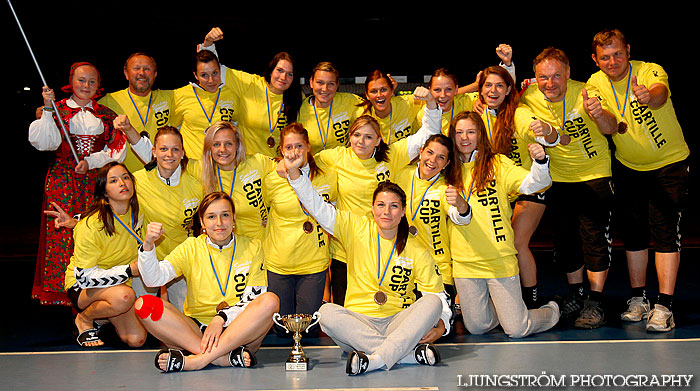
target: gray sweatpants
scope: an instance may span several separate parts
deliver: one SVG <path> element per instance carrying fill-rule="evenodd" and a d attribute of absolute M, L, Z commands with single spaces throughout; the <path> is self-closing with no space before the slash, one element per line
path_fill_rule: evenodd
<path fill-rule="evenodd" d="M 499 278 L 454 278 L 455 285 L 459 299 L 465 326 L 471 334 L 483 334 L 494 328 L 500 323 L 506 334 L 513 338 L 521 338 L 531 334 L 547 330 L 554 326 L 559 319 L 559 312 L 553 308 L 547 306 L 536 309 L 528 310 L 522 298 L 519 275 L 511 277 Z"/>
<path fill-rule="evenodd" d="M 379 355 L 384 361 L 388 369 L 412 351 L 420 339 L 439 322 L 442 309 L 442 302 L 436 295 L 425 295 L 407 308 L 392 316 L 383 318 L 375 318 L 348 310 L 336 304 L 328 303 L 321 306 L 320 311 L 321 315 L 320 322 L 322 331 L 332 338 L 344 351 L 348 352 L 358 350 L 366 353 Z"/>

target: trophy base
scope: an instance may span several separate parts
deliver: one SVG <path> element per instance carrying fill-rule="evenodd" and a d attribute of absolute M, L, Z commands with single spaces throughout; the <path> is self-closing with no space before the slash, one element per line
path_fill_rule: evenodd
<path fill-rule="evenodd" d="M 300 362 L 287 362 L 285 363 L 285 367 L 286 371 L 307 371 L 308 369 L 308 362 L 302 361 Z"/>

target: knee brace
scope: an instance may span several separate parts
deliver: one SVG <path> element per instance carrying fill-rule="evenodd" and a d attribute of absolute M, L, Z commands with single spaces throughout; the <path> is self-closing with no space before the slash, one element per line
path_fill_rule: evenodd
<path fill-rule="evenodd" d="M 137 309 L 135 307 L 135 312 L 138 317 L 142 319 L 147 319 L 150 315 L 151 321 L 157 321 L 161 318 L 164 310 L 163 300 L 153 295 L 144 295 L 140 297 L 142 303 L 141 308 Z"/>

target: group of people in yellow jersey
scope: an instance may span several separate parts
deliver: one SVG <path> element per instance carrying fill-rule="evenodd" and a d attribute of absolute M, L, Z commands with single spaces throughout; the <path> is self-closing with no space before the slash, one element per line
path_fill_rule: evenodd
<path fill-rule="evenodd" d="M 660 65 L 630 59 L 630 47 L 620 30 L 602 30 L 593 38 L 592 59 L 600 70 L 585 83 L 571 80 L 569 59 L 561 49 L 545 48 L 533 61 L 534 77 L 517 86 L 511 46 L 502 44 L 495 50 L 502 63 L 483 69 L 472 84 L 462 85 L 448 69 L 437 69 L 426 86 L 397 97 L 395 79 L 378 69 L 367 74 L 363 96 L 339 91 L 340 76 L 332 62 L 321 62 L 311 71 L 309 96 L 303 96 L 293 57 L 284 51 L 274 56 L 261 77 L 220 64 L 214 43 L 224 38 L 221 28 L 213 28 L 197 48 L 193 64 L 194 82 L 174 90 L 152 89 L 158 71 L 153 57 L 135 52 L 123 65 L 128 88 L 102 96 L 100 72 L 91 63 L 73 63 L 65 91 L 71 96 L 58 101 L 52 88 L 43 87 L 44 104 L 29 128 L 29 140 L 37 150 L 56 151 L 56 159 L 47 173 L 42 226 L 33 295 L 44 303 L 72 305 L 80 346 L 101 346 L 100 328 L 107 320 L 129 347 L 143 346 L 149 332 L 166 346 L 155 357 L 155 367 L 166 372 L 201 369 L 210 364 L 248 368 L 257 364 L 255 354 L 273 325 L 273 314 L 321 313 L 319 326 L 308 334 L 326 333 L 347 353 L 346 374 L 355 375 L 400 364 L 436 365 L 442 359 L 434 342 L 452 331 L 458 307 L 468 333 L 484 334 L 499 325 L 510 338 L 546 331 L 565 319 L 578 328 L 597 328 L 606 323 L 603 290 L 612 258 L 611 219 L 616 216 L 626 254 L 632 292 L 622 321 L 645 321 L 646 331 L 666 332 L 675 327 L 672 302 L 680 258 L 680 218 L 688 189 L 689 151 L 671 101 L 667 74 Z M 548 302 L 538 295 L 537 265 L 528 245 L 547 207 L 551 207 L 556 262 L 564 265 L 570 292 Z M 646 272 L 652 242 L 658 279 L 658 299 L 647 299 Z M 607 136 L 616 146 L 611 157 Z"/>

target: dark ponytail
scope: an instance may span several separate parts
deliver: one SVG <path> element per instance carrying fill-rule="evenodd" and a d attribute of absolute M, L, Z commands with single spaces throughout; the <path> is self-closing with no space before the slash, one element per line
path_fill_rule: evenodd
<path fill-rule="evenodd" d="M 386 192 L 395 194 L 399 197 L 401 204 L 404 209 L 406 208 L 406 202 L 407 198 L 405 193 L 401 187 L 390 181 L 384 181 L 379 183 L 373 194 L 372 200 L 373 204 L 379 193 Z M 400 255 L 405 248 L 409 233 L 409 226 L 407 218 L 404 213 L 399 223 L 396 239 L 396 246 L 397 254 Z"/>

